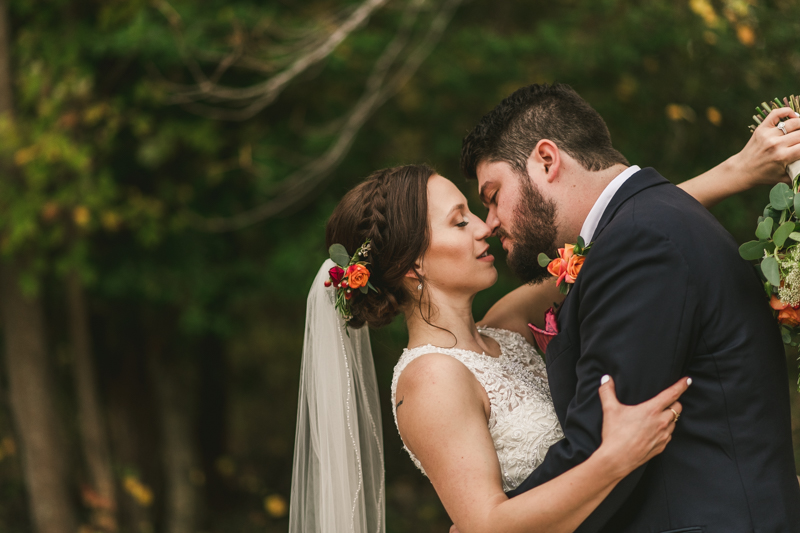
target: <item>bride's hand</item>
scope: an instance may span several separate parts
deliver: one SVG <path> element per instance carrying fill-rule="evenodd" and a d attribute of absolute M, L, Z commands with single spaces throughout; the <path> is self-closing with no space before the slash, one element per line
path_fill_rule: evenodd
<path fill-rule="evenodd" d="M 756 129 L 744 148 L 731 159 L 745 171 L 740 175 L 747 182 L 743 184 L 742 191 L 757 185 L 773 185 L 780 182 L 791 183 L 785 169 L 788 164 L 800 159 L 800 119 L 794 111 L 786 107 L 772 110 Z M 787 134 L 783 134 L 781 130 L 776 127 L 781 118 L 790 118 L 784 124 Z"/>
<path fill-rule="evenodd" d="M 616 396 L 614 382 L 609 376 L 608 381 L 600 386 L 599 393 L 603 410 L 602 443 L 598 451 L 605 454 L 606 459 L 617 465 L 623 477 L 662 452 L 671 438 L 676 425 L 676 417 L 682 412 L 682 406 L 677 400 L 687 389 L 691 382 L 689 378 L 683 378 L 650 400 L 637 405 L 627 406 L 620 403 Z"/>

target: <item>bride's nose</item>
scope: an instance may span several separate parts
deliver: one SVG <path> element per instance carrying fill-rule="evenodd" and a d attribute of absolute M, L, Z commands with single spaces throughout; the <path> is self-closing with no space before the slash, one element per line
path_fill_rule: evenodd
<path fill-rule="evenodd" d="M 484 240 L 491 236 L 492 230 L 483 220 L 478 217 L 478 220 L 476 225 L 476 229 L 475 238 L 478 240 Z"/>

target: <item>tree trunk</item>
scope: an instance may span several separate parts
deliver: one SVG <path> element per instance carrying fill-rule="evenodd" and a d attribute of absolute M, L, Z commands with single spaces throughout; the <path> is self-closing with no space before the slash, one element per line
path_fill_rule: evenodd
<path fill-rule="evenodd" d="M 164 354 L 150 350 L 150 367 L 160 410 L 163 467 L 165 486 L 165 533 L 194 533 L 197 522 L 198 504 L 198 491 L 191 479 L 192 470 L 198 463 L 194 443 L 192 403 L 194 397 L 193 374 L 187 369 L 175 364 L 167 364 L 163 359 Z"/>
<path fill-rule="evenodd" d="M 71 505 L 67 480 L 67 456 L 53 397 L 54 388 L 49 378 L 42 305 L 40 299 L 24 296 L 19 283 L 19 274 L 25 266 L 19 258 L 10 263 L 0 266 L 0 310 L 4 325 L 6 371 L 9 383 L 8 392 L 22 453 L 22 463 L 33 524 L 37 533 L 75 533 L 77 524 L 74 511 Z M 9 55 L 10 36 L 9 32 L 7 0 L 0 0 L 0 114 L 10 119 L 14 117 L 12 74 Z"/>
<path fill-rule="evenodd" d="M 77 273 L 73 272 L 67 276 L 66 282 L 71 343 L 72 343 L 74 377 L 78 411 L 79 426 L 90 488 L 84 491 L 84 501 L 92 510 L 92 526 L 108 531 L 117 531 L 115 487 L 108 442 L 108 437 L 100 403 L 98 398 L 96 376 L 92 353 L 88 315 L 82 283 Z"/>
<path fill-rule="evenodd" d="M 22 453 L 22 462 L 33 525 L 38 533 L 76 533 L 76 521 L 69 494 L 67 478 L 68 460 L 53 397 L 54 388 L 50 380 L 45 342 L 45 332 L 41 300 L 24 295 L 19 284 L 19 265 L 3 264 L 0 268 L 0 296 L 6 348 L 5 358 L 9 384 L 8 391 Z"/>

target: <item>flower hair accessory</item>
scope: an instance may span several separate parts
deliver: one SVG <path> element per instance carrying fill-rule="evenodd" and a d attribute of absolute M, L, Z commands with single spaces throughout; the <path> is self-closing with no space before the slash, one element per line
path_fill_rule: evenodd
<path fill-rule="evenodd" d="M 352 298 L 359 292 L 366 295 L 369 290 L 378 291 L 370 282 L 369 262 L 365 260 L 371 250 L 369 238 L 356 252 L 351 258 L 342 244 L 333 244 L 329 249 L 330 258 L 337 264 L 329 270 L 329 279 L 323 283 L 328 287 L 333 286 L 336 292 L 335 308 L 346 322 L 353 318 L 350 307 Z"/>
<path fill-rule="evenodd" d="M 565 248 L 559 248 L 558 253 L 559 257 L 551 260 L 545 253 L 539 253 L 538 260 L 540 266 L 545 267 L 552 276 L 557 278 L 556 285 L 562 294 L 568 294 L 569 290 L 574 283 L 581 269 L 592 244 L 585 245 L 583 238 L 579 236 L 576 244 L 565 244 Z"/>

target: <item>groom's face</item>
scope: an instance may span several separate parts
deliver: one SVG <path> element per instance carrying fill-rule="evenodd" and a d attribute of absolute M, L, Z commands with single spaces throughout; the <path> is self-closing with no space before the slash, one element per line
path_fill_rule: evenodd
<path fill-rule="evenodd" d="M 496 236 L 500 238 L 503 248 L 507 251 L 509 268 L 524 282 L 537 282 L 549 278 L 548 270 L 538 265 L 538 254 L 544 253 L 551 257 L 557 256 L 556 239 L 557 235 L 556 216 L 556 205 L 554 201 L 545 197 L 539 189 L 527 175 L 522 175 L 505 162 L 484 162 L 478 165 L 477 171 L 481 200 L 489 211 L 486 222 Z"/>

